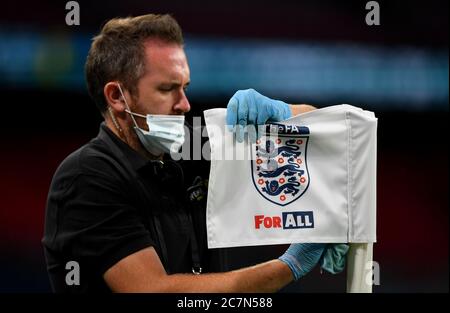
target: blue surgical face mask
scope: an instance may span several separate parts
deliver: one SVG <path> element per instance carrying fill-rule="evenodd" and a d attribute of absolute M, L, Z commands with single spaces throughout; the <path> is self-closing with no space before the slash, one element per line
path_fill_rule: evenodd
<path fill-rule="evenodd" d="M 125 111 L 131 115 L 134 125 L 134 129 L 141 143 L 147 151 L 156 156 L 165 153 L 174 153 L 178 152 L 184 142 L 185 138 L 184 123 L 185 119 L 184 115 L 154 115 L 150 114 L 144 115 L 131 112 L 130 108 L 126 100 L 119 83 L 118 87 L 127 108 Z M 139 128 L 134 116 L 145 118 L 149 129 L 149 131 Z"/>

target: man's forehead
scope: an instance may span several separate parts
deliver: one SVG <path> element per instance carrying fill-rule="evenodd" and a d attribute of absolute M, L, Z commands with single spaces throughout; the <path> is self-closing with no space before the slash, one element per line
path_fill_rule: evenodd
<path fill-rule="evenodd" d="M 144 42 L 146 62 L 148 66 L 148 70 L 155 69 L 163 70 L 165 71 L 182 70 L 187 71 L 187 63 L 186 56 L 184 52 L 183 47 L 177 44 L 171 43 L 167 43 L 160 40 L 155 39 L 151 39 Z"/>

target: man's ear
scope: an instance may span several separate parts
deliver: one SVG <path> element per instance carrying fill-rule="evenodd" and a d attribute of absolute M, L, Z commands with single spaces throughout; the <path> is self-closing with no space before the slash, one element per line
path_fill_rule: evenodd
<path fill-rule="evenodd" d="M 109 106 L 111 106 L 113 110 L 117 112 L 122 113 L 124 112 L 126 108 L 125 101 L 120 91 L 119 86 L 117 82 L 108 82 L 104 87 L 104 94 L 106 101 L 107 102 Z M 126 91 L 122 89 L 122 91 L 125 93 Z"/>

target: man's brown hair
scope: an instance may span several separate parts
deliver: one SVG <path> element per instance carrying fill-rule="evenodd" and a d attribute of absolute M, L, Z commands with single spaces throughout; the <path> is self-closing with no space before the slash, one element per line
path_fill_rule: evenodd
<path fill-rule="evenodd" d="M 144 43 L 146 39 L 155 38 L 170 43 L 174 43 L 183 46 L 183 38 L 181 29 L 175 19 L 169 15 L 165 15 L 148 14 L 142 16 L 122 18 L 115 18 L 107 22 L 103 27 L 100 33 L 94 37 L 87 58 L 85 66 L 85 73 L 88 91 L 97 106 L 102 113 L 107 109 L 107 103 L 104 96 L 103 91 L 105 84 L 111 81 L 117 80 L 123 83 L 124 87 L 135 97 L 137 94 L 137 84 L 145 69 L 145 56 Z"/>

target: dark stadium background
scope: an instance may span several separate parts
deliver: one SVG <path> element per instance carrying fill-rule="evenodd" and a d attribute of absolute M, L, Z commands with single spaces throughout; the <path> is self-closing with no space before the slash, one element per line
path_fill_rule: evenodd
<path fill-rule="evenodd" d="M 374 249 L 374 260 L 380 264 L 380 286 L 374 286 L 374 292 L 448 292 L 448 39 L 448 1 L 380 1 L 381 26 L 365 25 L 365 1 L 155 1 L 129 0 L 125 1 L 80 1 L 81 15 L 79 26 L 66 26 L 65 21 L 65 1 L 8 1 L 0 4 L 0 97 L 1 101 L 0 208 L 0 292 L 50 292 L 41 245 L 46 197 L 53 173 L 64 157 L 96 135 L 101 118 L 87 94 L 83 79 L 83 66 L 90 40 L 105 20 L 113 17 L 151 13 L 172 13 L 184 30 L 188 57 L 191 61 L 192 86 L 189 91 L 193 115 L 200 115 L 204 109 L 225 106 L 235 90 L 253 87 L 264 94 L 293 103 L 310 103 L 319 107 L 342 103 L 348 103 L 374 111 L 379 119 L 378 144 L 378 217 L 377 226 L 378 241 Z M 227 251 L 228 267 L 233 268 L 256 263 L 279 255 L 286 246 L 231 249 Z M 315 272 L 298 285 L 286 287 L 285 291 L 341 292 L 345 290 L 345 274 L 332 277 Z"/>

